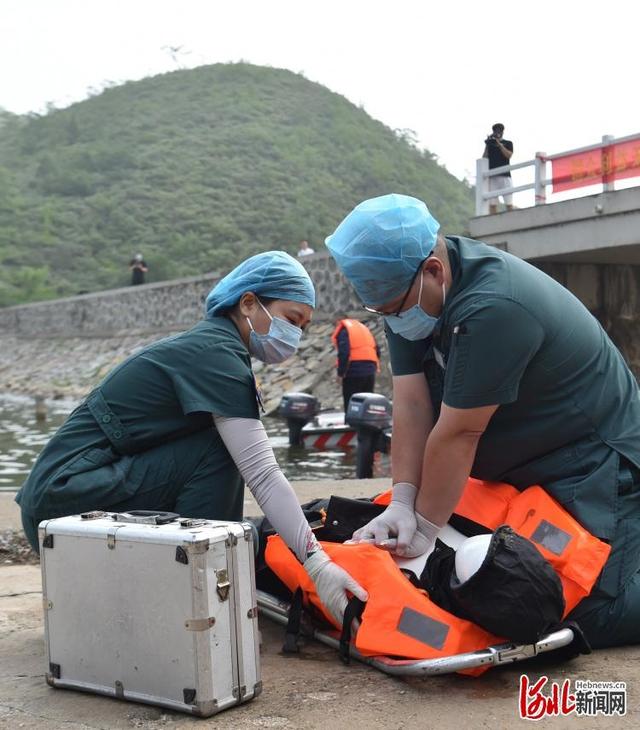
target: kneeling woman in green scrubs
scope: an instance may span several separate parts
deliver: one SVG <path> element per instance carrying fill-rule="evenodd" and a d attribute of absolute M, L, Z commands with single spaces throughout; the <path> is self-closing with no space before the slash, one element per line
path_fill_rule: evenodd
<path fill-rule="evenodd" d="M 261 253 L 246 260 L 219 282 L 207 297 L 205 318 L 189 330 L 150 345 L 117 366 L 72 414 L 44 448 L 16 499 L 21 506 L 23 526 L 33 549 L 38 550 L 37 526 L 41 520 L 98 509 L 113 511 L 152 509 L 176 512 L 184 516 L 224 520 L 242 520 L 244 481 L 267 517 L 304 565 L 327 607 L 340 622 L 347 602 L 346 590 L 366 601 L 366 592 L 344 571 L 332 562 L 316 542 L 290 485 L 277 464 L 258 413 L 259 399 L 251 366 L 251 355 L 267 363 L 280 363 L 294 354 L 316 303 L 312 281 L 303 266 L 285 252 Z"/>

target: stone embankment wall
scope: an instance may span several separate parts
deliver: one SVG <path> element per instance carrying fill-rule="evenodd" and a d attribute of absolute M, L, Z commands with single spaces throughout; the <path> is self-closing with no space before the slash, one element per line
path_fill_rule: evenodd
<path fill-rule="evenodd" d="M 204 299 L 220 275 L 213 273 L 204 276 L 90 294 L 58 300 L 0 309 L 0 391 L 81 398 L 104 377 L 111 368 L 149 343 L 171 333 L 189 328 L 202 317 Z M 352 313 L 371 327 L 383 352 L 383 365 L 376 388 L 381 392 L 390 393 L 390 373 L 380 318 L 362 318 L 364 312 L 328 254 L 321 253 L 304 260 L 316 287 L 318 306 L 296 357 L 279 366 L 266 366 L 254 360 L 254 369 L 262 387 L 267 412 L 274 410 L 283 393 L 294 389 L 316 393 L 325 408 L 341 405 L 341 390 L 335 378 L 335 354 L 330 338 L 337 312 Z"/>
<path fill-rule="evenodd" d="M 115 365 L 150 342 L 193 325 L 202 316 L 204 299 L 219 276 L 212 272 L 203 276 L 0 309 L 0 390 L 18 392 L 82 397 Z M 303 260 L 314 282 L 317 293 L 317 310 L 297 356 L 280 366 L 265 366 L 256 362 L 256 374 L 262 384 L 268 411 L 272 410 L 283 393 L 289 390 L 303 390 L 317 394 L 326 408 L 340 405 L 340 389 L 335 379 L 335 357 L 330 337 L 336 315 L 347 313 L 362 319 L 371 326 L 382 349 L 383 361 L 377 391 L 390 394 L 390 376 L 386 346 L 379 318 L 366 318 L 351 289 L 327 253 L 322 252 Z M 575 293 L 598 318 L 625 356 L 636 374 L 640 373 L 640 266 L 545 263 L 539 266 Z"/>
<path fill-rule="evenodd" d="M 20 337 L 35 337 L 39 338 L 65 336 L 101 337 L 118 334 L 166 332 L 189 328 L 202 317 L 205 297 L 221 276 L 216 273 L 209 273 L 201 276 L 76 296 L 62 299 L 4 308 L 0 308 L 0 335 L 11 334 Z M 336 312 L 349 311 L 360 314 L 362 310 L 351 289 L 328 253 L 320 253 L 309 257 L 303 261 L 313 279 L 317 294 L 316 319 L 333 319 Z"/>
<path fill-rule="evenodd" d="M 77 336 L 73 337 L 57 336 L 38 338 L 8 335 L 0 336 L 0 391 L 29 394 L 42 394 L 49 398 L 62 398 L 81 399 L 116 365 L 148 344 L 168 334 L 159 331 L 154 333 L 95 337 Z M 266 412 L 270 413 L 275 409 L 282 395 L 291 390 L 310 392 L 316 395 L 324 408 L 341 407 L 341 390 L 335 378 L 335 354 L 330 339 L 334 323 L 318 321 L 311 325 L 306 332 L 297 356 L 280 365 L 266 366 L 254 359 L 254 371 L 262 389 Z M 383 364 L 375 389 L 379 392 L 390 394 L 390 376 L 386 346 L 380 322 L 368 321 L 382 350 Z"/>
<path fill-rule="evenodd" d="M 87 294 L 69 298 L 5 308 L 0 309 L 0 333 L 5 335 L 10 333 L 19 337 L 36 337 L 41 338 L 65 336 L 102 337 L 120 333 L 173 331 L 188 328 L 202 316 L 205 297 L 219 277 L 215 274 L 208 274 L 203 276 Z"/>

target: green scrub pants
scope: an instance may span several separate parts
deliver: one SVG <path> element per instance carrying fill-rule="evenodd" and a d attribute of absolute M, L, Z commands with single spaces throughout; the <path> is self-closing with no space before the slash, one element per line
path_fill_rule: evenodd
<path fill-rule="evenodd" d="M 640 473 L 621 470 L 619 484 L 617 529 L 611 542 L 612 552 L 591 594 L 572 611 L 568 618 L 577 622 L 585 633 L 593 648 L 640 644 Z"/>
<path fill-rule="evenodd" d="M 72 514 L 99 509 L 121 512 L 136 509 L 171 511 L 187 517 L 238 521 L 242 519 L 244 491 L 242 479 L 214 428 L 210 428 L 175 440 L 136 455 L 121 457 L 127 461 L 127 497 L 119 501 L 114 501 L 114 493 L 109 484 L 109 474 L 117 471 L 115 463 L 86 472 L 86 490 L 80 495 L 76 493 L 65 514 Z M 38 523 L 55 515 L 43 513 L 32 514 L 22 509 L 22 520 L 25 533 L 33 549 L 38 552 Z M 74 474 L 75 483 L 82 475 Z M 55 516 L 62 516 L 59 511 Z"/>

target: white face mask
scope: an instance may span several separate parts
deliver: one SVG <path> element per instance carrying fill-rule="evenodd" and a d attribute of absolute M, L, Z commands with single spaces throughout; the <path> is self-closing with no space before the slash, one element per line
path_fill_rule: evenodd
<path fill-rule="evenodd" d="M 249 344 L 249 352 L 258 359 L 268 364 L 276 364 L 284 361 L 296 353 L 302 334 L 302 329 L 279 317 L 273 317 L 258 299 L 258 302 L 271 321 L 268 333 L 260 334 L 255 331 L 250 319 L 246 318 L 251 330 Z"/>

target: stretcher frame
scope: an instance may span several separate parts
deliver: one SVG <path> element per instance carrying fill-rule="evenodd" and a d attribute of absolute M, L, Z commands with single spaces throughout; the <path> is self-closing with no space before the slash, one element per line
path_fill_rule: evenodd
<path fill-rule="evenodd" d="M 387 674 L 397 676 L 430 676 L 444 674 L 486 666 L 495 666 L 515 663 L 568 645 L 575 639 L 572 628 L 566 627 L 545 636 L 534 644 L 521 645 L 510 642 L 490 646 L 482 650 L 433 659 L 419 660 L 405 660 L 384 656 L 371 657 L 362 655 L 355 647 L 351 647 L 350 656 Z M 260 614 L 284 626 L 288 623 L 289 607 L 288 603 L 264 591 L 257 590 L 257 600 Z M 340 645 L 338 632 L 305 625 L 304 635 L 319 641 L 324 644 L 338 650 Z"/>

